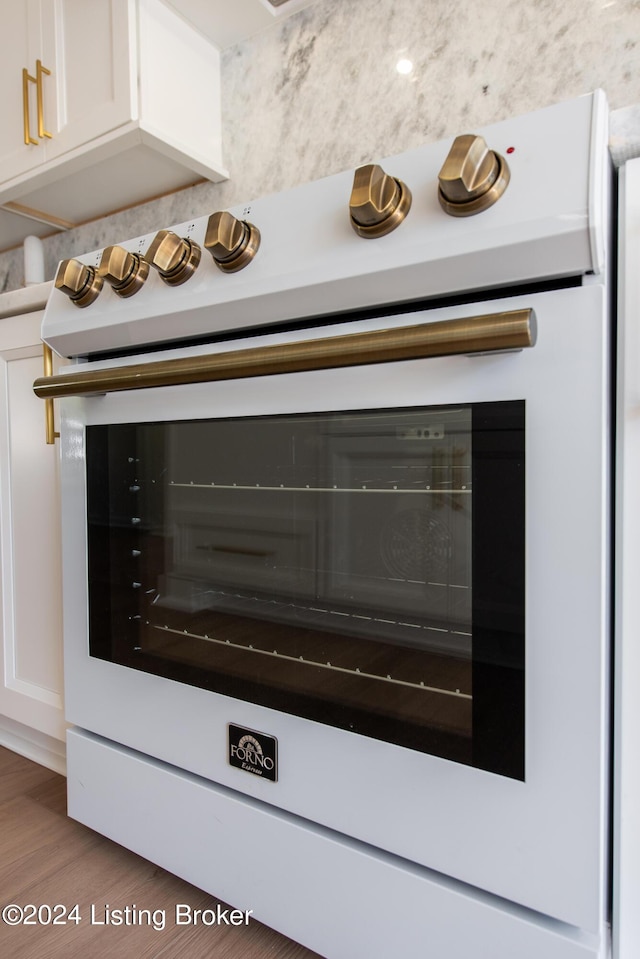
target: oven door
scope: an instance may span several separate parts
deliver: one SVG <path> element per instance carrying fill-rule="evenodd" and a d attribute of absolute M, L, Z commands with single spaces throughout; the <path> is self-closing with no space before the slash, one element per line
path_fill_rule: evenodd
<path fill-rule="evenodd" d="M 151 389 L 64 400 L 62 429 L 67 719 L 83 728 L 365 842 L 577 926 L 597 931 L 604 915 L 608 517 L 606 312 L 601 289 L 595 285 L 413 315 L 416 322 L 534 307 L 538 320 L 538 343 L 520 352 L 436 358 Z M 349 331 L 408 325 L 406 316 L 353 323 Z M 286 338 L 275 334 L 256 338 L 262 345 Z"/>

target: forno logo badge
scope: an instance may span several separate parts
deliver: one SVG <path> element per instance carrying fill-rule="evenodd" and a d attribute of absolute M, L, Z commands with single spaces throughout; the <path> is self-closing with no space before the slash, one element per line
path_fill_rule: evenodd
<path fill-rule="evenodd" d="M 231 752 L 243 761 L 248 761 L 253 765 L 262 768 L 273 768 L 273 761 L 264 756 L 262 748 L 257 739 L 251 735 L 245 735 L 240 740 L 237 746 L 231 746 Z"/>
<path fill-rule="evenodd" d="M 228 724 L 229 738 L 229 748 L 228 761 L 232 766 L 275 782 L 277 778 L 277 740 L 273 737 L 251 730 Z"/>

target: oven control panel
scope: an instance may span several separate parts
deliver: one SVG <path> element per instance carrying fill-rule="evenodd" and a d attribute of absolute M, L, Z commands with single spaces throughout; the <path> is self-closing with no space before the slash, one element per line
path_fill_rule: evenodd
<path fill-rule="evenodd" d="M 604 93 L 596 93 L 440 143 L 435 143 L 229 210 L 218 211 L 60 263 L 43 324 L 43 339 L 59 353 L 70 357 L 192 338 L 387 305 L 552 278 L 602 272 L 604 256 L 604 207 L 608 169 L 608 115 Z"/>

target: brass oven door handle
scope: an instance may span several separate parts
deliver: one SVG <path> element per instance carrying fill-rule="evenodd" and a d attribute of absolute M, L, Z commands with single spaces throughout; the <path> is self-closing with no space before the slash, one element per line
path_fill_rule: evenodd
<path fill-rule="evenodd" d="M 55 430 L 54 417 L 54 402 L 52 397 L 45 400 L 45 429 L 46 445 L 54 445 L 55 439 L 60 437 L 60 433 Z M 53 357 L 52 350 L 47 344 L 43 343 L 44 377 L 51 377 L 53 373 Z"/>
<path fill-rule="evenodd" d="M 33 83 L 37 85 L 37 80 L 29 74 L 27 69 L 23 67 L 22 74 L 23 102 L 24 141 L 25 145 L 39 145 L 38 140 L 31 137 L 30 124 L 29 95 L 29 82 Z"/>
<path fill-rule="evenodd" d="M 48 132 L 44 127 L 44 105 L 43 82 L 43 75 L 51 76 L 51 71 L 44 67 L 40 59 L 36 59 L 36 83 L 37 105 L 38 138 L 52 138 L 52 133 Z"/>
<path fill-rule="evenodd" d="M 274 345 L 186 358 L 165 360 L 88 372 L 79 369 L 66 375 L 45 376 L 34 381 L 34 393 L 44 399 L 76 395 L 86 395 L 287 373 L 363 365 L 421 358 L 518 350 L 536 345 L 536 319 L 532 308 L 495 314 L 490 314 L 306 341 Z"/>

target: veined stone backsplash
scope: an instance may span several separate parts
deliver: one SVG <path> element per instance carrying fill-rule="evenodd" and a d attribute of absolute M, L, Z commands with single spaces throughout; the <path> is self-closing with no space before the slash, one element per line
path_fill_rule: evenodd
<path fill-rule="evenodd" d="M 232 179 L 222 184 L 206 183 L 44 239 L 46 275 L 52 278 L 59 260 L 124 240 L 418 146 L 425 142 L 445 138 L 601 88 L 606 91 L 613 113 L 612 144 L 622 157 L 640 150 L 640 44 L 640 1 L 632 0 L 532 0 L 522 5 L 505 0 L 471 3 L 466 0 L 317 0 L 316 4 L 223 53 L 222 66 L 224 160 Z M 22 249 L 0 255 L 0 292 L 23 286 Z M 402 76 L 395 67 L 401 57 L 412 61 L 413 71 Z M 206 91 L 200 91 L 203 111 L 207 108 Z"/>

